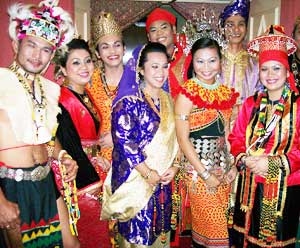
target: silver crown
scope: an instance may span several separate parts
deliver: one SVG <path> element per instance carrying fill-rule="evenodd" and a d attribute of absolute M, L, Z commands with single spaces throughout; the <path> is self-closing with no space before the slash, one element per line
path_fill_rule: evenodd
<path fill-rule="evenodd" d="M 186 35 L 186 46 L 183 53 L 188 54 L 193 45 L 198 39 L 205 38 L 209 38 L 217 41 L 222 48 L 226 48 L 227 43 L 222 34 L 221 29 L 219 25 L 216 20 L 214 10 L 211 9 L 207 9 L 203 7 L 199 18 L 194 12 L 191 19 L 187 20 L 185 24 L 182 28 L 182 32 Z"/>

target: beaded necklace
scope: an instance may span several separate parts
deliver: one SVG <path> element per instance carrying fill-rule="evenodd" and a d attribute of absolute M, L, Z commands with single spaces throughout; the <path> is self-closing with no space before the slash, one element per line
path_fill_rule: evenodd
<path fill-rule="evenodd" d="M 213 90 L 217 89 L 220 85 L 220 83 L 217 79 L 213 84 L 208 84 L 200 80 L 196 77 L 193 78 L 193 79 L 196 83 L 204 88 L 209 90 Z"/>
<path fill-rule="evenodd" d="M 40 79 L 39 75 L 35 75 L 35 77 L 34 77 L 26 72 L 20 67 L 15 63 L 14 63 L 8 68 L 13 72 L 14 72 L 18 79 L 28 95 L 30 96 L 32 103 L 33 110 L 32 113 L 32 117 L 36 130 L 36 137 L 38 138 L 41 128 L 45 127 L 46 125 L 46 108 L 47 104 L 45 95 Z M 40 100 L 38 100 L 37 95 L 37 93 L 35 89 L 35 86 L 36 82 L 39 86 L 39 91 L 40 97 L 39 95 Z M 28 81 L 32 80 L 33 78 L 32 85 L 32 90 L 31 88 L 28 82 Z"/>
<path fill-rule="evenodd" d="M 291 92 L 289 87 L 287 83 L 285 83 L 282 93 L 282 94 L 278 102 L 275 106 L 275 110 L 270 119 L 268 123 L 266 123 L 267 121 L 267 106 L 268 102 L 267 89 L 264 90 L 260 103 L 260 107 L 259 108 L 260 110 L 258 118 L 257 128 L 255 132 L 258 137 L 259 135 L 259 138 L 252 144 L 248 147 L 247 152 L 254 145 L 258 148 L 263 146 L 265 142 L 271 134 L 282 115 L 284 110 L 284 105 L 288 98 Z"/>
<path fill-rule="evenodd" d="M 114 99 L 118 91 L 119 85 L 113 90 L 110 89 L 107 83 L 107 80 L 106 79 L 104 67 L 103 67 L 100 74 L 104 89 L 107 96 L 112 100 Z"/>
<path fill-rule="evenodd" d="M 160 240 L 162 244 L 165 244 L 167 240 L 166 233 L 164 229 L 165 223 L 164 214 L 165 216 L 165 200 L 164 185 L 162 184 L 160 184 L 159 204 L 160 205 L 161 217 L 161 229 Z M 153 195 L 154 208 L 153 219 L 154 220 L 153 225 L 153 233 L 155 234 L 156 232 L 157 206 L 156 204 L 155 193 Z"/>

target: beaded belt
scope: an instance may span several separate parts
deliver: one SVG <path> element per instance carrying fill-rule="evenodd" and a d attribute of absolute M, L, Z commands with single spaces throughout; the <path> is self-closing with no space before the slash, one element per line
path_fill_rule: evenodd
<path fill-rule="evenodd" d="M 4 166 L 2 167 L 0 167 L 0 178 L 5 178 L 12 179 L 18 182 L 23 181 L 21 180 L 32 181 L 40 181 L 47 177 L 47 174 L 48 176 L 50 170 L 50 166 L 48 162 L 46 165 L 42 165 L 38 166 L 34 169 L 32 171 L 28 171 L 18 168 L 19 169 L 8 168 Z"/>
<path fill-rule="evenodd" d="M 190 138 L 191 143 L 193 144 L 194 148 L 198 155 L 201 162 L 205 167 L 208 171 L 215 172 L 218 174 L 223 174 L 229 170 L 231 162 L 231 158 L 226 146 L 225 137 L 206 136 L 196 139 Z M 190 169 L 187 170 L 190 172 Z"/>

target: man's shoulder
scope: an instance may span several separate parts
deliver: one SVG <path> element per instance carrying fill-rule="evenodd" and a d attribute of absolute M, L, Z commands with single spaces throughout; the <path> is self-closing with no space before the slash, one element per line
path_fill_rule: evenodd
<path fill-rule="evenodd" d="M 1 82 L 5 81 L 2 79 L 11 78 L 17 79 L 16 75 L 8 68 L 2 67 L 0 67 L 0 80 L 1 78 L 0 82 Z"/>
<path fill-rule="evenodd" d="M 60 91 L 60 85 L 55 82 L 48 79 L 42 76 L 40 76 L 40 81 L 41 79 L 42 84 L 45 88 L 47 91 L 47 89 L 49 90 Z"/>

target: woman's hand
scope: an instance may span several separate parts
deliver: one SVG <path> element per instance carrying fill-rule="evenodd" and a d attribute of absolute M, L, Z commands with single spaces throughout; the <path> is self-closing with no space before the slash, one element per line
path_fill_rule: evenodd
<path fill-rule="evenodd" d="M 160 182 L 161 178 L 156 170 L 151 169 L 151 173 L 148 179 L 146 179 L 147 182 L 153 187 L 154 187 Z"/>
<path fill-rule="evenodd" d="M 232 166 L 230 170 L 226 173 L 225 174 L 223 179 L 226 184 L 230 184 L 233 180 L 234 181 L 235 178 L 237 174 L 237 168 L 234 166 Z"/>
<path fill-rule="evenodd" d="M 111 165 L 110 161 L 105 158 L 101 156 L 97 156 L 97 166 L 99 166 L 103 172 L 108 172 L 109 168 L 110 170 Z"/>
<path fill-rule="evenodd" d="M 66 153 L 66 155 L 63 155 L 61 159 L 61 163 L 65 166 L 66 169 L 64 181 L 66 182 L 70 182 L 74 180 L 76 178 L 78 170 L 78 166 L 76 161 L 74 160 Z"/>
<path fill-rule="evenodd" d="M 247 156 L 245 159 L 246 166 L 255 174 L 259 176 L 265 177 L 267 176 L 268 168 L 268 159 L 267 155 L 262 155 L 260 156 Z"/>
<path fill-rule="evenodd" d="M 106 132 L 102 134 L 99 141 L 99 145 L 104 148 L 114 147 L 113 146 L 113 144 L 111 132 Z"/>
<path fill-rule="evenodd" d="M 171 166 L 173 167 L 169 167 L 161 176 L 161 183 L 164 185 L 166 185 L 170 183 L 173 179 L 177 173 L 179 168 L 177 167 Z"/>
<path fill-rule="evenodd" d="M 217 188 L 221 183 L 218 179 L 214 174 L 211 174 L 207 180 L 205 181 L 207 189 L 208 192 L 211 193 L 216 193 L 217 189 Z"/>

